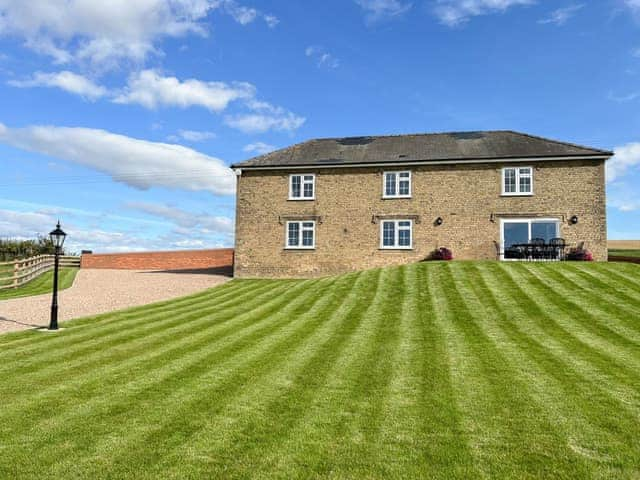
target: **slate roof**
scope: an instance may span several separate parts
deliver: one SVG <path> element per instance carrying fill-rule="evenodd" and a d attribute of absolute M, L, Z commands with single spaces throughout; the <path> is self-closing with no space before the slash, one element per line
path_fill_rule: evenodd
<path fill-rule="evenodd" d="M 455 161 L 460 163 L 487 160 L 521 158 L 575 157 L 580 158 L 613 156 L 612 152 L 539 137 L 512 131 L 476 131 L 474 132 L 460 132 L 340 138 L 314 139 L 234 164 L 231 168 L 292 167 L 373 164 L 450 161 Z"/>

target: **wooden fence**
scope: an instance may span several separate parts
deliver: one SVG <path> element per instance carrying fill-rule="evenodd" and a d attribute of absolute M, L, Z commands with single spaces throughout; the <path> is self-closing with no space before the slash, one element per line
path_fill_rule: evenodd
<path fill-rule="evenodd" d="M 40 255 L 34 257 L 8 262 L 4 262 L 0 263 L 0 290 L 12 288 L 16 288 L 28 282 L 38 276 L 54 268 L 54 255 Z M 80 257 L 74 256 L 60 256 L 60 267 L 80 267 Z"/>

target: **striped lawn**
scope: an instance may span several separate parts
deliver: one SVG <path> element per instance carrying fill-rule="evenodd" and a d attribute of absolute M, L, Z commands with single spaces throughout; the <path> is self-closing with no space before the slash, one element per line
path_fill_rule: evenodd
<path fill-rule="evenodd" d="M 631 264 L 560 264 L 472 262 L 418 264 L 313 280 L 237 280 L 194 296 L 67 323 L 59 334 L 25 332 L 0 336 L 0 478 L 310 478 L 639 478 L 640 468 L 640 266 Z"/>

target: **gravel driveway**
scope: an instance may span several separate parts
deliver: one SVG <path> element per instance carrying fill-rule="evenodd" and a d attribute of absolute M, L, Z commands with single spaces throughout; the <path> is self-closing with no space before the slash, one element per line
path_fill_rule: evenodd
<path fill-rule="evenodd" d="M 140 271 L 92 269 L 81 269 L 76 276 L 73 286 L 59 293 L 59 321 L 88 316 L 188 295 L 227 282 L 231 277 L 206 271 L 182 272 Z M 0 301 L 0 333 L 48 325 L 50 313 L 51 294 Z"/>

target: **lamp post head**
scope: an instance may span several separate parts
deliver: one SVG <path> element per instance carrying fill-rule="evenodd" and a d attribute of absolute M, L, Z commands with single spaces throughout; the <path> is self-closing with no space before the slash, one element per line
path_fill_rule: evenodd
<path fill-rule="evenodd" d="M 66 237 L 66 233 L 62 230 L 60 226 L 60 222 L 58 221 L 57 225 L 55 230 L 51 231 L 49 235 L 52 242 L 56 249 L 61 249 L 64 243 Z"/>

